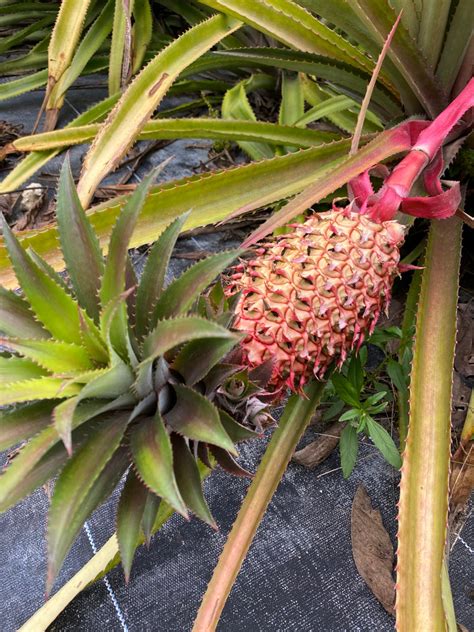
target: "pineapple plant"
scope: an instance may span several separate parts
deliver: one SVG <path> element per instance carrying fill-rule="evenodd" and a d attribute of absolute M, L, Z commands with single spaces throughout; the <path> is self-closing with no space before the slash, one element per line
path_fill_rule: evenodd
<path fill-rule="evenodd" d="M 391 0 L 353 0 L 327 3 L 316 0 L 204 0 L 172 4 L 173 17 L 178 14 L 193 27 L 162 49 L 170 34 L 153 21 L 148 1 L 134 4 L 133 73 L 141 67 L 144 52 L 151 63 L 135 76 L 122 96 L 114 94 L 53 134 L 40 134 L 14 141 L 10 150 L 30 152 L 0 184 L 0 192 L 15 190 L 65 146 L 94 140 L 79 188 L 84 207 L 101 179 L 138 138 L 201 137 L 252 144 L 265 153 L 265 160 L 200 177 L 193 177 L 151 191 L 138 220 L 132 246 L 151 242 L 169 220 L 192 207 L 189 225 L 211 223 L 296 196 L 280 213 L 274 213 L 270 233 L 349 182 L 350 206 L 307 218 L 304 228 L 264 244 L 230 282 L 238 302 L 234 330 L 247 336 L 240 352 L 253 367 L 269 356 L 273 394 L 282 395 L 284 386 L 295 389 L 284 414 L 236 524 L 235 538 L 230 540 L 218 567 L 228 579 L 226 589 L 217 594 L 215 582 L 206 608 L 210 618 L 201 629 L 213 630 L 227 595 L 259 521 L 320 394 L 322 383 L 309 378 L 322 377 L 365 337 L 389 299 L 391 283 L 401 267 L 396 265 L 404 231 L 395 214 L 398 209 L 420 217 L 448 217 L 460 200 L 459 187 L 442 190 L 438 177 L 443 165 L 432 144 L 434 128 L 421 144 L 421 131 L 430 124 L 412 117 L 436 117 L 468 82 L 472 72 L 472 1 L 439 1 L 437 10 L 406 1 L 382 72 L 374 87 L 363 133 L 383 132 L 361 140 L 362 150 L 346 157 L 351 143 L 344 133 L 355 136 L 357 111 L 375 67 L 375 59 L 402 5 Z M 410 433 L 404 458 L 401 487 L 397 613 L 397 629 L 445 629 L 439 580 L 445 537 L 449 444 L 449 407 L 460 230 L 455 219 L 431 224 L 421 296 L 410 390 Z M 124 86 L 121 42 L 125 31 L 115 19 L 109 57 L 106 29 L 86 33 L 77 49 L 72 31 L 84 7 L 66 1 L 49 45 L 47 36 L 24 57 L 1 63 L 4 68 L 40 71 L 2 84 L 0 98 L 8 98 L 59 77 L 55 108 L 61 107 L 63 94 L 78 74 L 109 67 L 110 85 Z M 391 251 L 371 262 L 361 287 L 351 287 L 330 250 L 310 253 L 299 245 L 300 236 L 307 228 L 310 241 L 320 245 L 327 221 L 336 226 L 354 221 L 357 228 L 369 221 L 373 237 L 388 231 L 399 236 Z M 149 120 L 167 89 L 188 93 L 192 86 L 212 91 L 205 103 L 235 100 L 232 121 L 210 119 Z M 246 75 L 248 67 L 270 73 L 265 79 L 282 98 L 278 124 L 260 121 L 251 106 L 260 74 Z M 285 301 L 267 312 L 266 284 L 276 281 L 276 257 L 283 239 L 309 260 L 289 261 L 285 247 L 278 268 L 297 271 L 282 282 Z M 308 292 L 317 307 L 328 304 L 334 319 L 308 314 L 294 298 L 308 267 L 322 264 L 315 293 Z M 62 265 L 54 224 L 22 238 L 59 270 Z M 107 243 L 122 198 L 89 209 L 100 243 Z M 259 409 L 255 399 L 241 402 L 242 382 L 239 375 L 234 383 L 218 388 L 213 403 L 230 402 L 235 415 Z M 367 170 L 413 148 L 408 161 L 395 168 L 378 193 L 373 192 Z M 10 306 L 4 322 L 16 319 L 26 327 L 24 337 L 41 335 L 33 321 L 21 319 L 25 306 L 9 294 Z M 23 379 L 42 369 L 16 353 L 7 363 Z M 91 4 L 86 21 L 97 29 L 108 8 Z M 68 404 L 58 411 L 57 428 L 68 445 Z M 407 198 L 413 183 L 422 171 L 427 197 Z M 1 281 L 14 287 L 9 263 L 0 246 Z M 452 134 L 451 157 L 469 130 L 469 119 Z M 360 267 L 358 229 L 354 243 L 350 234 L 342 239 Z M 315 132 L 304 125 L 324 116 L 332 131 Z M 326 333 L 324 346 L 313 336 L 308 343 L 299 326 Z M 329 287 L 343 292 L 344 306 L 323 287 L 330 271 L 337 275 L 328 279 Z M 233 82 L 231 70 L 236 68 L 252 100 Z M 276 324 L 274 312 L 283 303 L 287 317 Z M 355 309 L 369 295 L 368 313 Z M 258 325 L 245 317 L 256 306 Z M 60 59 L 72 61 L 61 78 Z M 136 333 L 133 308 L 128 313 L 131 331 Z M 74 409 L 77 393 L 66 396 Z M 173 349 L 165 354 L 167 362 L 176 356 Z M 463 115 L 448 108 L 448 118 Z M 134 291 L 124 299 L 133 306 Z M 413 119 L 392 128 L 407 115 Z M 381 293 L 372 297 L 372 283 Z M 432 501 L 427 522 L 427 497 Z M 354 265 L 350 255 L 345 273 Z M 22 40 L 8 40 L 4 48 Z M 386 272 L 376 270 L 387 261 Z M 220 11 L 204 23 L 199 20 Z M 446 136 L 436 139 L 438 148 Z M 72 448 L 77 431 L 72 429 Z"/>
<path fill-rule="evenodd" d="M 206 298 L 199 295 L 236 256 L 234 251 L 220 253 L 198 262 L 163 290 L 165 274 L 172 249 L 186 219 L 186 214 L 172 222 L 152 247 L 140 283 L 136 279 L 128 254 L 128 242 L 154 174 L 149 175 L 130 197 L 113 230 L 105 261 L 95 234 L 78 198 L 67 161 L 60 176 L 56 213 L 68 279 L 54 272 L 36 252 L 22 247 L 4 219 L 2 232 L 22 294 L 0 288 L 0 343 L 5 350 L 0 359 L 2 378 L 0 389 L 0 445 L 2 449 L 24 442 L 0 476 L 0 508 L 3 512 L 50 479 L 56 479 L 50 505 L 48 523 L 48 593 L 67 552 L 90 513 L 112 493 L 121 478 L 127 475 L 117 510 L 118 541 L 127 580 L 141 531 L 149 540 L 161 500 L 186 518 L 191 512 L 215 528 L 215 524 L 201 489 L 201 479 L 206 469 L 216 463 L 237 475 L 250 476 L 235 460 L 237 442 L 257 435 L 236 420 L 235 415 L 248 419 L 262 408 L 256 404 L 258 376 L 246 373 L 239 364 L 221 363 L 240 338 L 226 327 L 231 313 L 225 300 L 219 300 L 219 285 Z M 242 386 L 236 395 L 234 373 Z"/>

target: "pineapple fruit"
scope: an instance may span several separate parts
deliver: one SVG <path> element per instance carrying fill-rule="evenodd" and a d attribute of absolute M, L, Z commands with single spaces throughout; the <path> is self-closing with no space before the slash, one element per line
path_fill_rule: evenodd
<path fill-rule="evenodd" d="M 277 393 L 286 387 L 299 392 L 312 377 L 320 379 L 333 363 L 340 367 L 351 350 L 359 348 L 367 334 L 371 333 L 381 313 L 389 304 L 393 279 L 398 273 L 399 249 L 404 237 L 404 227 L 396 221 L 374 222 L 366 215 L 347 209 L 335 209 L 309 217 L 303 224 L 293 224 L 291 233 L 278 236 L 257 250 L 258 257 L 236 267 L 232 277 L 231 292 L 242 292 L 235 311 L 234 329 L 246 335 L 242 345 L 245 360 L 251 368 L 270 360 L 274 363 L 270 384 Z"/>

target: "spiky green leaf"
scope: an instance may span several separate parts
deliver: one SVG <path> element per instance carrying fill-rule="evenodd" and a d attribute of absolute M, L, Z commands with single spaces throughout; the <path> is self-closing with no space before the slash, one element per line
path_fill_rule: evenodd
<path fill-rule="evenodd" d="M 20 451 L 2 474 L 0 489 L 0 512 L 6 511 L 34 489 L 42 484 L 56 473 L 57 468 L 67 457 L 66 450 L 60 442 L 60 438 L 55 427 L 51 424 L 30 440 Z M 129 408 L 130 404 L 126 397 L 122 397 L 117 400 L 105 403 L 101 401 L 82 403 L 74 415 L 73 425 L 76 429 L 95 417 L 111 410 L 120 411 L 124 406 Z M 76 431 L 72 439 L 75 446 L 81 439 L 82 435 Z M 57 458 L 61 461 L 55 470 L 53 465 L 46 467 L 49 462 Z"/>
<path fill-rule="evenodd" d="M 130 443 L 134 462 L 138 475 L 153 492 L 161 497 L 179 513 L 187 518 L 187 510 L 179 491 L 173 470 L 173 456 L 171 442 L 160 414 L 156 413 L 155 417 L 146 419 L 140 422 L 131 435 Z"/>
<path fill-rule="evenodd" d="M 47 371 L 30 360 L 22 357 L 0 355 L 0 383 L 6 384 L 12 382 L 22 381 L 41 377 L 47 375 Z"/>
<path fill-rule="evenodd" d="M 146 505 L 148 493 L 147 489 L 131 469 L 128 474 L 119 502 L 117 512 L 117 538 L 126 580 L 128 582 L 129 578 L 135 551 L 139 543 L 140 527 Z"/>
<path fill-rule="evenodd" d="M 246 87 L 251 79 L 240 82 L 231 88 L 226 92 L 222 101 L 221 111 L 223 119 L 234 119 L 257 122 L 257 119 L 248 99 L 246 92 Z M 266 143 L 252 142 L 244 142 L 240 141 L 237 145 L 254 160 L 259 160 L 265 158 L 270 158 L 274 156 L 274 149 Z"/>
<path fill-rule="evenodd" d="M 20 296 L 0 286 L 0 331 L 9 336 L 19 336 L 29 338 L 35 338 L 39 339 L 48 338 L 50 335 L 35 318 L 29 307 L 27 302 Z"/>
<path fill-rule="evenodd" d="M 199 295 L 216 277 L 224 268 L 231 264 L 234 259 L 239 255 L 240 251 L 229 251 L 210 256 L 195 264 L 187 270 L 177 279 L 170 284 L 162 294 L 156 305 L 153 318 L 154 322 L 164 318 L 168 318 L 184 314 L 189 311 L 193 303 Z"/>
<path fill-rule="evenodd" d="M 237 342 L 239 338 L 228 330 L 210 321 L 194 316 L 166 320 L 159 322 L 152 332 L 148 336 L 145 341 L 143 347 L 143 356 L 145 359 L 142 365 L 150 363 L 151 361 L 177 346 L 184 343 L 195 339 L 208 338 L 218 338 L 231 339 Z"/>
<path fill-rule="evenodd" d="M 225 411 L 219 409 L 219 414 L 220 420 L 224 428 L 231 439 L 234 443 L 258 437 L 259 435 L 253 431 L 239 423 Z"/>
<path fill-rule="evenodd" d="M 129 243 L 134 230 L 137 219 L 148 191 L 156 175 L 155 169 L 144 179 L 129 198 L 117 220 L 112 232 L 110 240 L 108 256 L 100 289 L 100 297 L 102 306 L 106 306 L 124 292 L 126 288 L 126 275 Z M 117 351 L 126 357 L 128 350 L 127 340 L 128 336 L 128 323 L 125 302 L 117 307 L 117 311 L 110 324 L 110 333 L 112 344 Z"/>
<path fill-rule="evenodd" d="M 153 16 L 150 4 L 150 0 L 135 0 L 133 7 L 133 11 L 134 21 L 132 43 L 133 47 L 132 54 L 132 74 L 139 70 L 143 62 L 148 45 L 152 37 L 153 23 Z"/>
<path fill-rule="evenodd" d="M 173 387 L 176 393 L 177 400 L 173 408 L 165 416 L 167 423 L 177 432 L 188 438 L 216 445 L 232 453 L 237 454 L 234 444 L 222 425 L 217 408 L 206 398 L 193 389 L 183 385 L 177 384 Z"/>
<path fill-rule="evenodd" d="M 33 361 L 51 373 L 72 375 L 76 373 L 83 372 L 92 369 L 93 365 L 87 353 L 83 347 L 72 343 L 67 343 L 54 340 L 31 340 L 19 338 L 4 338 L 0 337 L 0 344 L 13 351 Z"/>
<path fill-rule="evenodd" d="M 127 393 L 133 382 L 134 378 L 133 373 L 129 366 L 119 360 L 109 368 L 91 372 L 91 377 L 76 396 L 62 402 L 55 407 L 53 415 L 55 426 L 68 451 L 71 452 L 72 448 L 71 432 L 73 425 L 74 414 L 81 401 L 88 398 L 107 399 L 114 399 Z M 83 376 L 79 375 L 77 380 L 84 380 Z"/>
<path fill-rule="evenodd" d="M 219 465 L 227 472 L 236 476 L 248 478 L 252 478 L 253 474 L 244 468 L 239 465 L 229 452 L 220 448 L 216 446 L 211 445 L 209 448 L 211 453 L 214 457 Z"/>
<path fill-rule="evenodd" d="M 149 545 L 160 505 L 161 500 L 158 496 L 149 490 L 147 496 L 142 519 L 142 527 L 146 544 Z"/>
<path fill-rule="evenodd" d="M 113 492 L 126 470 L 128 465 L 127 452 L 124 448 L 119 447 L 108 461 L 87 490 L 81 502 L 76 504 L 71 509 L 69 526 L 62 535 L 60 545 L 61 552 L 69 550 L 80 531 L 84 523 L 96 508 L 104 502 Z M 51 590 L 51 584 L 48 584 L 47 590 Z M 65 468 L 69 467 L 71 459 Z M 60 476 L 60 479 L 63 475 L 64 469 Z"/>
<path fill-rule="evenodd" d="M 48 570 L 47 587 L 51 588 L 58 571 L 71 545 L 78 530 L 82 527 L 83 517 L 81 510 L 81 505 L 86 499 L 94 484 L 116 451 L 119 447 L 129 419 L 129 414 L 125 412 L 114 415 L 111 419 L 99 421 L 89 433 L 89 437 L 81 447 L 74 453 L 61 473 L 56 484 L 48 515 Z"/>
<path fill-rule="evenodd" d="M 81 390 L 78 385 L 69 383 L 64 379 L 52 377 L 45 376 L 17 382 L 4 383 L 0 383 L 0 406 L 30 401 L 53 399 L 62 399 L 74 396 Z"/>
<path fill-rule="evenodd" d="M 235 345 L 235 340 L 231 339 L 217 339 L 199 339 L 189 342 L 182 348 L 173 362 L 173 368 L 183 377 L 186 384 L 191 386 L 203 379 L 208 373 Z"/>
<path fill-rule="evenodd" d="M 51 413 L 54 404 L 51 402 L 40 402 L 35 404 L 28 404 L 14 409 L 0 412 L 0 450 L 4 450 L 16 444 L 29 438 L 38 433 L 52 423 Z"/>
<path fill-rule="evenodd" d="M 73 298 L 32 261 L 13 234 L 5 220 L 2 220 L 3 235 L 10 259 L 21 287 L 30 304 L 33 311 L 39 319 L 55 338 L 68 342 L 80 344 L 81 342 L 78 307 Z"/>
<path fill-rule="evenodd" d="M 167 270 L 170 258 L 177 239 L 187 218 L 190 213 L 185 213 L 172 222 L 162 233 L 149 252 L 137 292 L 136 305 L 136 333 L 139 338 L 144 337 L 148 330 L 154 308 L 163 290 Z"/>
<path fill-rule="evenodd" d="M 173 451 L 174 470 L 178 486 L 182 497 L 186 505 L 197 516 L 214 528 L 218 528 L 211 514 L 208 506 L 203 494 L 200 475 L 196 462 L 184 438 L 174 432 L 171 436 Z"/>
<path fill-rule="evenodd" d="M 86 216 L 78 197 L 70 167 L 69 160 L 65 160 L 61 171 L 58 188 L 56 215 L 62 250 L 69 275 L 79 302 L 86 310 L 91 317 L 97 320 L 99 312 L 99 296 L 100 282 L 104 269 L 104 264 L 99 242 Z"/>

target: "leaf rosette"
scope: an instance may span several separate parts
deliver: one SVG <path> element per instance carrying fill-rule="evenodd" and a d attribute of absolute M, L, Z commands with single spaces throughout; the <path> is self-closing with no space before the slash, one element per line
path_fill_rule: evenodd
<path fill-rule="evenodd" d="M 22 246 L 4 220 L 3 235 L 22 294 L 0 288 L 0 343 L 6 351 L 0 356 L 1 385 L 0 449 L 6 449 L 24 442 L 0 477 L 0 511 L 5 511 L 48 480 L 57 477 L 49 508 L 48 527 L 48 592 L 81 526 L 95 508 L 113 492 L 121 478 L 127 475 L 117 508 L 117 534 L 127 579 L 141 532 L 150 538 L 161 499 L 186 518 L 191 512 L 215 528 L 215 523 L 201 489 L 202 472 L 216 463 L 234 474 L 250 476 L 235 460 L 237 442 L 257 435 L 234 418 L 240 412 L 254 409 L 258 386 L 228 356 L 240 337 L 228 329 L 232 312 L 219 284 L 205 295 L 204 291 L 237 256 L 237 251 L 218 253 L 193 265 L 164 289 L 167 267 L 175 244 L 188 215 L 181 216 L 168 226 L 151 248 L 140 281 L 136 277 L 127 248 L 154 174 L 149 175 L 129 198 L 117 220 L 104 259 L 98 239 L 80 203 L 67 161 L 61 173 L 57 199 L 57 221 L 67 277 L 58 274 L 32 250 Z M 238 398 L 228 398 L 236 374 L 243 385 Z"/>

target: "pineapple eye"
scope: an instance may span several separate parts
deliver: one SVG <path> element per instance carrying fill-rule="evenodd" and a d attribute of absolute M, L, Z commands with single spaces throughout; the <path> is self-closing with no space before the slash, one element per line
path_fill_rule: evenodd
<path fill-rule="evenodd" d="M 301 322 L 294 320 L 292 320 L 288 322 L 288 326 L 292 329 L 293 329 L 297 331 L 301 331 L 303 329 L 302 324 Z"/>
<path fill-rule="evenodd" d="M 298 285 L 300 289 L 305 290 L 313 289 L 314 285 L 309 279 L 302 277 L 299 282 Z"/>
<path fill-rule="evenodd" d="M 285 303 L 287 302 L 287 298 L 281 294 L 275 292 L 271 292 L 269 295 L 269 300 L 273 302 L 280 303 Z"/>
<path fill-rule="evenodd" d="M 265 315 L 267 319 L 273 322 L 281 322 L 282 318 L 280 314 L 275 310 L 268 310 Z"/>

